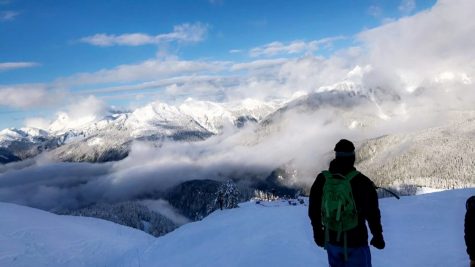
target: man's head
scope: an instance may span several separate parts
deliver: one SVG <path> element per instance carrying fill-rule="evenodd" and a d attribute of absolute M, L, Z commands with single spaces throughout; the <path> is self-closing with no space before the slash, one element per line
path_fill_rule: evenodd
<path fill-rule="evenodd" d="M 466 208 L 468 212 L 468 210 L 475 211 L 475 195 L 470 197 L 469 197 L 466 202 Z"/>
<path fill-rule="evenodd" d="M 348 140 L 344 139 L 341 139 L 335 146 L 334 150 L 336 153 L 336 157 L 343 157 L 354 156 L 355 154 L 355 148 L 352 142 Z"/>
<path fill-rule="evenodd" d="M 335 159 L 343 163 L 343 162 L 349 165 L 353 166 L 353 165 L 355 161 L 355 149 L 354 144 L 350 141 L 345 139 L 341 139 L 335 146 L 334 150 L 335 152 Z"/>

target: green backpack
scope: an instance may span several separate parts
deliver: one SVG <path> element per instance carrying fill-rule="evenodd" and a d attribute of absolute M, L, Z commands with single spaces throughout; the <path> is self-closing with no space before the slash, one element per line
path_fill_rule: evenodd
<path fill-rule="evenodd" d="M 340 241 L 341 235 L 344 232 L 344 247 L 346 253 L 346 231 L 355 228 L 358 224 L 358 219 L 356 207 L 353 196 L 350 182 L 359 172 L 355 170 L 349 173 L 345 176 L 339 175 L 333 175 L 328 171 L 324 171 L 322 172 L 326 179 L 323 189 L 322 206 L 321 208 L 322 212 L 322 223 L 325 228 L 325 248 L 329 240 L 329 230 L 337 231 L 337 241 Z"/>

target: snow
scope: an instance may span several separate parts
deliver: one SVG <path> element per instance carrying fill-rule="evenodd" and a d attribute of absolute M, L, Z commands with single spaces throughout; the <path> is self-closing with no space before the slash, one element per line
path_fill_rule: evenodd
<path fill-rule="evenodd" d="M 104 145 L 104 140 L 102 138 L 96 137 L 97 138 L 93 138 L 89 140 L 88 140 L 87 144 L 90 146 L 99 146 Z"/>
<path fill-rule="evenodd" d="M 287 201 L 277 201 L 265 202 L 260 205 L 253 202 L 242 203 L 240 208 L 215 212 L 201 221 L 187 224 L 162 237 L 155 239 L 136 230 L 96 219 L 53 215 L 42 211 L 0 202 L 0 266 L 177 266 L 327 266 L 326 252 L 314 244 L 306 205 L 289 205 Z M 371 247 L 373 266 L 393 267 L 398 266 L 443 266 L 460 267 L 469 265 L 463 238 L 463 228 L 466 198 L 475 193 L 475 188 L 446 191 L 408 197 L 402 197 L 400 201 L 393 198 L 381 199 L 380 204 L 386 246 L 385 250 L 377 250 Z"/>
<path fill-rule="evenodd" d="M 48 133 L 44 130 L 37 128 L 29 127 L 26 127 L 19 129 L 28 135 L 34 137 L 47 137 L 48 135 Z"/>
<path fill-rule="evenodd" d="M 114 266 L 113 262 L 129 251 L 133 251 L 140 247 L 145 247 L 153 241 L 153 237 L 141 231 L 102 220 L 91 218 L 55 215 L 44 211 L 8 203 L 0 203 L 0 253 L 0 266 L 81 266 Z"/>
<path fill-rule="evenodd" d="M 17 139 L 21 139 L 26 137 L 26 134 L 19 130 L 11 128 L 8 128 L 1 131 L 0 132 L 0 142 L 12 141 Z"/>
<path fill-rule="evenodd" d="M 49 126 L 47 131 L 29 127 L 18 129 L 5 129 L 0 132 L 0 142 L 17 141 L 27 138 L 50 137 L 61 137 L 66 134 L 68 137 L 65 143 L 80 140 L 85 137 L 107 132 L 112 130 L 127 132 L 133 139 L 151 134 L 164 133 L 172 134 L 173 130 L 206 131 L 216 134 L 221 133 L 223 128 L 233 124 L 241 116 L 251 116 L 259 120 L 276 110 L 282 104 L 277 101 L 265 102 L 253 99 L 247 99 L 237 102 L 213 102 L 188 99 L 179 105 L 171 105 L 157 101 L 153 102 L 129 112 L 122 112 L 106 115 L 92 111 L 87 114 L 78 115 L 74 116 L 66 112 L 59 112 L 56 119 Z"/>
<path fill-rule="evenodd" d="M 0 145 L 2 144 L 4 145 L 9 143 L 7 142 L 18 141 L 22 141 L 20 140 L 26 141 L 33 142 L 35 138 L 48 137 L 48 133 L 46 131 L 36 128 L 29 127 L 25 127 L 25 128 L 18 129 L 12 128 L 8 128 L 1 131 L 0 132 Z"/>
<path fill-rule="evenodd" d="M 420 195 L 425 194 L 437 192 L 445 191 L 445 189 L 438 189 L 427 187 L 421 187 L 417 188 L 417 190 L 416 195 Z"/>
<path fill-rule="evenodd" d="M 191 99 L 187 99 L 183 104 L 179 106 L 180 111 L 184 114 L 188 115 L 209 131 L 215 134 L 220 133 L 221 129 L 224 125 L 232 125 L 235 119 L 232 115 L 230 111 L 226 110 L 224 106 L 217 103 L 206 101 L 196 101 Z"/>
<path fill-rule="evenodd" d="M 86 127 L 90 124 L 98 120 L 98 119 L 95 115 L 91 115 L 83 116 L 76 118 L 71 118 L 67 113 L 63 112 L 59 112 L 56 120 L 50 125 L 49 130 L 50 132 L 58 135 L 63 134 L 70 130 L 79 130 Z"/>

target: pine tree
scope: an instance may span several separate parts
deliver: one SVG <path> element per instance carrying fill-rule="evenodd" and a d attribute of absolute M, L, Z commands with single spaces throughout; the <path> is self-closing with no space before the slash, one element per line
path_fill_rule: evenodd
<path fill-rule="evenodd" d="M 219 187 L 217 192 L 216 195 L 216 202 L 219 206 L 220 199 L 221 200 L 223 204 L 223 208 L 226 209 L 237 208 L 238 206 L 240 193 L 236 185 L 232 180 L 228 180 Z"/>

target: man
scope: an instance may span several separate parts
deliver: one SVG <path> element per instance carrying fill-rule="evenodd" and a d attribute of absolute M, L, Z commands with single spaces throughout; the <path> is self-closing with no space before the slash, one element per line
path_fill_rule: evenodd
<path fill-rule="evenodd" d="M 368 233 L 365 222 L 367 221 L 373 237 L 372 238 L 370 244 L 379 249 L 385 248 L 385 242 L 383 238 L 377 192 L 375 186 L 371 180 L 364 175 L 356 171 L 354 166 L 355 158 L 355 148 L 352 142 L 342 139 L 336 145 L 334 149 L 335 153 L 335 159 L 331 161 L 329 168 L 329 172 L 323 172 L 318 175 L 311 189 L 309 200 L 309 208 L 308 213 L 313 227 L 314 239 L 317 245 L 326 249 L 328 256 L 328 260 L 331 267 L 352 266 L 371 267 L 371 257 L 368 242 Z M 324 193 L 324 187 L 327 179 L 348 179 L 351 194 L 355 208 L 354 224 L 354 228 L 344 231 L 335 231 L 327 228 L 322 221 L 326 221 L 322 216 L 322 212 L 328 213 L 322 209 L 322 201 Z"/>
<path fill-rule="evenodd" d="M 466 204 L 465 227 L 465 241 L 467 248 L 467 252 L 469 256 L 470 260 L 470 267 L 475 267 L 475 196 L 471 196 L 467 201 Z"/>

